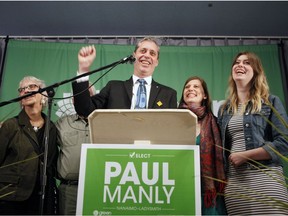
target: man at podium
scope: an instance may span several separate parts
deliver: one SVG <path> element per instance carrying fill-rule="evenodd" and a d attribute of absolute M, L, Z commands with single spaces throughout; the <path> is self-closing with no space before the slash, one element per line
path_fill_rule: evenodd
<path fill-rule="evenodd" d="M 83 116 L 87 116 L 96 109 L 139 109 L 137 108 L 162 109 L 177 108 L 177 94 L 175 90 L 171 88 L 158 83 L 153 80 L 152 76 L 156 67 L 158 66 L 159 54 L 160 47 L 154 38 L 146 37 L 138 42 L 133 53 L 133 57 L 135 58 L 133 75 L 128 80 L 124 81 L 113 80 L 108 82 L 106 86 L 101 90 L 99 94 L 90 97 L 88 89 L 89 85 L 88 76 L 80 78 L 76 81 L 72 83 L 73 91 L 75 98 L 75 108 L 78 114 Z M 91 65 L 96 57 L 96 49 L 93 45 L 81 48 L 78 54 L 78 63 L 79 61 L 78 75 L 82 74 L 89 71 Z"/>

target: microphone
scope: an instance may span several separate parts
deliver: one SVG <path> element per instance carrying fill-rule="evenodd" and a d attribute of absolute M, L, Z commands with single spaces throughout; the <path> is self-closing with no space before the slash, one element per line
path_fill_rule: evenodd
<path fill-rule="evenodd" d="M 121 60 L 121 64 L 126 63 L 133 64 L 135 62 L 136 58 L 132 55 L 128 56 L 124 58 Z"/>

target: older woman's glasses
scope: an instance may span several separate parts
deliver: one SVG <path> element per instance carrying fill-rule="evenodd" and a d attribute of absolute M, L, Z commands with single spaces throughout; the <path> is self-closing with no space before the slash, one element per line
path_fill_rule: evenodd
<path fill-rule="evenodd" d="M 39 86 L 35 84 L 30 84 L 30 85 L 23 87 L 18 88 L 18 92 L 21 93 L 25 91 L 26 89 L 30 91 L 38 90 L 39 88 Z"/>

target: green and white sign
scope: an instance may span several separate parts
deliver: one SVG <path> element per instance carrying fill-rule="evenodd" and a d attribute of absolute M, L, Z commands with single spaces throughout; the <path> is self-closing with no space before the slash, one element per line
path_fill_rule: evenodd
<path fill-rule="evenodd" d="M 199 147 L 192 145 L 154 145 L 90 144 L 83 144 L 82 146 L 78 192 L 77 207 L 77 214 L 82 215 L 197 215 L 201 214 L 200 165 Z"/>

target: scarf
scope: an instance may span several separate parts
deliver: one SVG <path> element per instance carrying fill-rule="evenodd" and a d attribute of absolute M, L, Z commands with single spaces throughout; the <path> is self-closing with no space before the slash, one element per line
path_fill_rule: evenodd
<path fill-rule="evenodd" d="M 216 119 L 212 113 L 207 111 L 205 106 L 197 107 L 189 107 L 185 104 L 183 104 L 183 108 L 187 108 L 188 109 L 197 115 L 201 130 L 200 135 L 200 158 L 201 180 L 202 190 L 204 190 L 204 204 L 206 208 L 212 207 L 216 206 L 217 193 L 224 193 L 225 183 L 221 182 L 211 179 L 212 178 L 220 180 L 225 182 L 225 178 L 223 158 L 222 143 L 219 128 L 217 124 Z"/>

